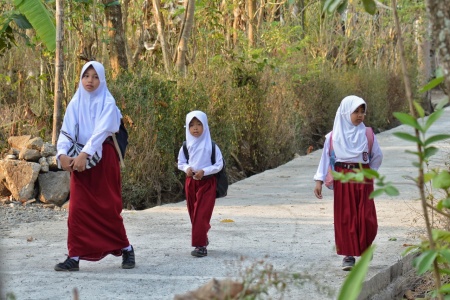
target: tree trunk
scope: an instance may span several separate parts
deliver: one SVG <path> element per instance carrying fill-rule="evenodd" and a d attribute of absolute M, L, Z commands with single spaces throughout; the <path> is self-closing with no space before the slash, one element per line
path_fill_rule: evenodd
<path fill-rule="evenodd" d="M 177 71 L 179 76 L 185 77 L 187 72 L 186 71 L 186 59 L 188 48 L 188 42 L 193 26 L 194 20 L 195 4 L 195 0 L 185 0 L 185 17 L 183 21 L 180 38 L 177 49 L 177 58 L 176 65 Z"/>
<path fill-rule="evenodd" d="M 164 21 L 160 8 L 160 0 L 152 0 L 154 13 L 155 22 L 157 26 L 158 36 L 159 41 L 162 49 L 163 58 L 164 62 L 164 66 L 167 74 L 168 75 L 170 76 L 172 68 L 171 60 L 167 46 L 164 29 Z"/>
<path fill-rule="evenodd" d="M 126 51 L 126 47 L 125 34 L 123 28 L 121 6 L 115 2 L 117 0 L 101 0 L 105 6 L 105 14 L 107 21 L 109 41 L 109 58 L 111 67 L 113 71 L 113 77 L 115 77 L 123 71 L 128 69 L 128 63 Z"/>
<path fill-rule="evenodd" d="M 443 72 L 445 77 L 445 85 L 446 93 L 448 94 L 450 90 L 450 26 L 448 25 L 448 21 L 450 18 L 450 0 L 428 0 L 426 2 L 431 24 L 432 30 L 432 38 L 434 42 L 433 44 L 436 50 L 436 55 L 438 56 L 439 66 L 443 68 Z"/>
<path fill-rule="evenodd" d="M 64 29 L 64 0 L 56 0 L 56 42 L 55 65 L 55 77 L 54 100 L 53 127 L 52 132 L 52 144 L 56 145 L 62 123 L 61 109 L 63 96 L 63 80 L 64 60 L 63 51 Z"/>
<path fill-rule="evenodd" d="M 419 82 L 420 86 L 424 86 L 430 81 L 432 74 L 431 69 L 431 65 L 430 56 L 431 48 L 429 36 L 429 32 L 427 24 L 424 24 L 423 19 L 419 18 L 414 23 L 415 27 L 414 34 L 417 47 L 417 57 L 419 70 L 418 75 Z M 422 96 L 422 106 L 428 114 L 433 112 L 433 107 L 431 103 L 431 91 L 426 91 Z"/>
<path fill-rule="evenodd" d="M 239 2 L 239 0 L 233 0 L 233 13 L 234 17 L 233 22 L 233 45 L 236 46 L 238 41 L 238 33 L 240 29 L 241 13 Z"/>
<path fill-rule="evenodd" d="M 247 2 L 248 22 L 247 21 L 248 27 L 248 34 L 249 46 L 253 48 L 256 44 L 255 39 L 255 21 L 254 23 L 255 18 L 256 6 L 256 1 L 254 0 L 248 0 Z"/>

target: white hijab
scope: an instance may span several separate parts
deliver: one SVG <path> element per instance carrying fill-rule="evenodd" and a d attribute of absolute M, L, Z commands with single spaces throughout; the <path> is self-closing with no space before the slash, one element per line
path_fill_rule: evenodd
<path fill-rule="evenodd" d="M 332 138 L 333 147 L 337 158 L 343 161 L 350 160 L 359 156 L 368 146 L 366 135 L 366 126 L 362 123 L 355 127 L 351 121 L 351 114 L 361 105 L 365 104 L 365 109 L 367 112 L 367 105 L 361 97 L 353 96 L 348 96 L 343 99 L 336 113 L 333 127 Z"/>
<path fill-rule="evenodd" d="M 79 86 L 67 108 L 62 129 L 75 138 L 75 130 L 76 124 L 79 124 L 78 142 L 85 145 L 91 142 L 92 137 L 104 133 L 113 133 L 119 130 L 121 115 L 120 110 L 117 108 L 115 100 L 107 88 L 104 66 L 100 63 L 95 61 L 90 61 L 83 66 L 80 76 Z M 100 82 L 99 86 L 95 91 L 91 92 L 85 90 L 82 84 L 82 76 L 90 65 L 94 68 L 98 75 Z M 95 141 L 92 146 L 101 152 L 101 143 L 104 141 Z"/>
<path fill-rule="evenodd" d="M 193 111 L 188 113 L 186 117 L 186 142 L 189 155 L 189 165 L 196 171 L 212 165 L 211 160 L 212 147 L 212 143 L 210 133 L 207 117 L 205 113 L 201 111 Z M 195 137 L 190 133 L 189 128 L 189 124 L 193 118 L 197 118 L 201 122 L 203 126 L 203 134 L 199 137 Z"/>

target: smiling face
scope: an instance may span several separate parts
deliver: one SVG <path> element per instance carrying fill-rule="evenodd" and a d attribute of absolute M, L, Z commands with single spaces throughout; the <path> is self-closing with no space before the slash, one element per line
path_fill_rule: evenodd
<path fill-rule="evenodd" d="M 365 113 L 365 105 L 360 105 L 351 115 L 351 121 L 353 125 L 357 126 L 363 122 L 364 121 Z"/>
<path fill-rule="evenodd" d="M 85 90 L 89 92 L 93 92 L 94 91 L 98 88 L 100 84 L 100 80 L 97 73 L 94 68 L 91 65 L 85 72 L 82 77 L 82 84 Z"/>
<path fill-rule="evenodd" d="M 203 132 L 203 125 L 198 119 L 194 117 L 190 122 L 189 125 L 189 131 L 192 136 L 197 137 L 197 138 L 201 136 Z"/>

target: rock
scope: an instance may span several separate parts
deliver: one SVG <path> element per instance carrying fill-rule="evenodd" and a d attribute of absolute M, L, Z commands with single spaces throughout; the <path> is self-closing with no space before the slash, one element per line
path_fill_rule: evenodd
<path fill-rule="evenodd" d="M 64 204 L 67 200 L 69 194 L 70 184 L 70 172 L 62 171 L 58 172 L 52 172 L 44 173 L 39 175 L 39 185 L 40 189 L 39 200 L 44 203 L 48 203 L 53 204 L 60 206 Z"/>
<path fill-rule="evenodd" d="M 9 191 L 12 195 L 14 199 L 30 199 L 34 198 L 34 185 L 39 173 L 41 168 L 40 164 L 32 162 L 23 161 L 17 160 L 0 160 L 0 177 L 4 177 L 1 181 L 4 185 Z"/>
<path fill-rule="evenodd" d="M 39 162 L 37 161 L 41 158 L 40 151 L 34 149 L 22 148 L 19 154 L 19 159 L 22 160 L 30 161 L 35 162 Z"/>
<path fill-rule="evenodd" d="M 29 140 L 26 144 L 26 148 L 30 149 L 37 150 L 40 152 L 42 147 L 44 143 L 42 139 L 43 138 L 37 137 Z"/>
<path fill-rule="evenodd" d="M 8 138 L 8 143 L 12 149 L 13 148 L 19 149 L 26 148 L 27 142 L 31 139 L 31 135 L 25 135 L 23 136 L 12 136 Z"/>
<path fill-rule="evenodd" d="M 44 142 L 40 150 L 40 152 L 42 157 L 55 156 L 57 152 L 56 147 L 56 146 L 50 143 L 46 142 L 45 144 Z"/>
<path fill-rule="evenodd" d="M 59 170 L 58 166 L 58 162 L 56 158 L 56 156 L 50 156 L 46 157 L 47 162 L 49 166 L 49 169 L 52 171 L 57 171 Z"/>
<path fill-rule="evenodd" d="M 39 160 L 39 164 L 41 165 L 41 171 L 42 173 L 46 173 L 49 172 L 49 165 L 46 158 L 45 157 L 41 157 Z"/>

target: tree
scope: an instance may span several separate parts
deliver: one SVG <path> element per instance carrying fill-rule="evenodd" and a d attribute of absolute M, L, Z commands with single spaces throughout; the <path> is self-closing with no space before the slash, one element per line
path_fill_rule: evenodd
<path fill-rule="evenodd" d="M 128 70 L 128 61 L 126 52 L 125 33 L 123 28 L 121 7 L 118 1 L 114 0 L 101 0 L 105 6 L 105 13 L 107 21 L 108 28 L 109 44 L 109 56 L 110 62 L 113 72 L 114 77 L 121 73 L 124 70 Z"/>
<path fill-rule="evenodd" d="M 63 0 L 56 0 L 56 42 L 55 65 L 55 78 L 54 101 L 53 126 L 52 133 L 52 144 L 56 144 L 61 126 L 62 122 L 61 110 L 63 95 L 63 80 L 64 58 L 63 54 L 64 26 L 64 11 Z"/>
<path fill-rule="evenodd" d="M 443 69 L 443 74 L 446 74 L 445 79 L 445 84 L 447 95 L 450 90 L 450 26 L 448 22 L 450 18 L 450 0 L 430 0 L 426 1 L 431 27 L 433 43 L 434 46 L 438 55 L 438 60 L 440 65 Z"/>
<path fill-rule="evenodd" d="M 184 77 L 186 74 L 186 59 L 188 48 L 188 42 L 192 29 L 194 21 L 195 4 L 195 0 L 185 0 L 185 15 L 182 26 L 179 40 L 177 50 L 177 58 L 176 67 L 179 75 Z"/>

